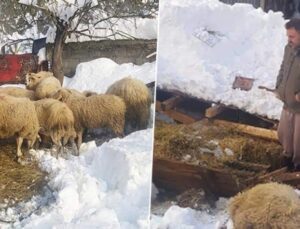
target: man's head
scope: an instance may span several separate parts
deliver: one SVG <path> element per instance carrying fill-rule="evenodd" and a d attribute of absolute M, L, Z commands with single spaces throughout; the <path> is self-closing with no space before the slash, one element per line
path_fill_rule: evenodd
<path fill-rule="evenodd" d="M 287 33 L 288 41 L 289 45 L 293 48 L 299 48 L 300 46 L 300 19 L 298 18 L 293 18 L 285 24 L 285 26 Z"/>

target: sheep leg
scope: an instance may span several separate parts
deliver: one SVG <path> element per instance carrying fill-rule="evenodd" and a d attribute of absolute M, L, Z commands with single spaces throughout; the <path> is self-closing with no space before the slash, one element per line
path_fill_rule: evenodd
<path fill-rule="evenodd" d="M 83 131 L 82 130 L 78 132 L 77 133 L 77 149 L 79 150 L 82 143 L 82 139 Z"/>
<path fill-rule="evenodd" d="M 74 140 L 74 138 L 70 139 L 70 140 L 72 148 L 72 150 L 76 156 L 79 156 L 79 150 L 78 150 Z"/>
<path fill-rule="evenodd" d="M 17 156 L 18 158 L 22 156 L 22 154 L 21 147 L 23 142 L 23 138 L 21 137 L 17 137 L 16 141 L 17 143 Z"/>
<path fill-rule="evenodd" d="M 64 153 L 64 147 L 61 143 L 59 146 L 59 149 L 57 155 L 59 153 L 61 155 L 65 154 Z M 58 159 L 58 156 L 57 157 Z"/>

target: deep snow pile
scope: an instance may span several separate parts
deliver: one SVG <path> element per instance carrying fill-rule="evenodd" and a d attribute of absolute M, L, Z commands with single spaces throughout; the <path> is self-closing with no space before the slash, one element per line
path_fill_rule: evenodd
<path fill-rule="evenodd" d="M 145 130 L 136 132 L 122 139 L 114 139 L 97 148 L 93 143 L 88 144 L 83 154 L 79 157 L 72 157 L 67 160 L 60 158 L 58 160 L 41 150 L 37 151 L 37 156 L 42 169 L 46 170 L 49 174 L 50 180 L 49 185 L 55 192 L 55 202 L 43 211 L 41 215 L 33 215 L 25 220 L 14 225 L 29 228 L 61 227 L 72 228 L 84 228 L 88 227 L 101 228 L 147 228 L 149 213 L 151 171 L 152 129 Z"/>
<path fill-rule="evenodd" d="M 100 58 L 89 62 L 81 63 L 77 66 L 75 75 L 72 79 L 65 77 L 63 86 L 66 87 L 76 89 L 80 91 L 89 90 L 94 91 L 100 93 L 104 93 L 110 85 L 114 82 L 130 75 L 133 77 L 143 81 L 145 83 L 151 82 L 155 80 L 155 62 L 151 63 L 146 63 L 140 66 L 129 63 L 119 65 L 110 59 L 104 58 Z"/>
<path fill-rule="evenodd" d="M 276 79 L 283 55 L 284 47 L 286 40 L 284 25 L 284 20 L 281 13 L 270 12 L 266 13 L 247 4 L 226 5 L 216 0 L 175 0 L 171 1 L 161 1 L 160 12 L 159 29 L 158 56 L 158 85 L 164 88 L 180 90 L 194 96 L 208 100 L 234 105 L 249 112 L 267 116 L 274 119 L 279 119 L 282 103 L 272 93 L 256 88 L 260 85 L 274 88 Z M 240 75 L 256 79 L 252 91 L 232 90 L 232 84 L 236 75 Z"/>

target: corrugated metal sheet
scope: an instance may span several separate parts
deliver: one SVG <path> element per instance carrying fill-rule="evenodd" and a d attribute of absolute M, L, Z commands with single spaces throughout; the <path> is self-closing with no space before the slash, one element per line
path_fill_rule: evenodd
<path fill-rule="evenodd" d="M 17 55 L 11 54 L 7 54 L 5 55 L 1 55 L 0 58 L 0 85 L 4 83 L 24 83 L 25 81 L 25 77 L 26 73 L 31 72 L 36 72 L 37 70 L 37 57 L 32 54 L 25 54 Z"/>

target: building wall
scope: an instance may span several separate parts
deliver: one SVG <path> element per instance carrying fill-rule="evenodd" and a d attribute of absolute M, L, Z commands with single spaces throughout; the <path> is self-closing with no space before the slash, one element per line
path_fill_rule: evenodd
<path fill-rule="evenodd" d="M 73 76 L 75 72 L 76 67 L 79 63 L 84 62 L 90 61 L 98 58 L 105 57 L 114 60 L 117 64 L 128 63 L 130 62 L 135 64 L 140 65 L 146 62 L 151 62 L 155 60 L 155 55 L 149 58 L 146 57 L 156 51 L 156 40 L 115 40 L 117 41 L 109 40 L 104 41 L 95 41 L 67 43 L 65 44 L 63 52 L 64 74 L 67 76 Z M 47 47 L 47 51 L 49 60 L 51 60 L 51 45 Z"/>

